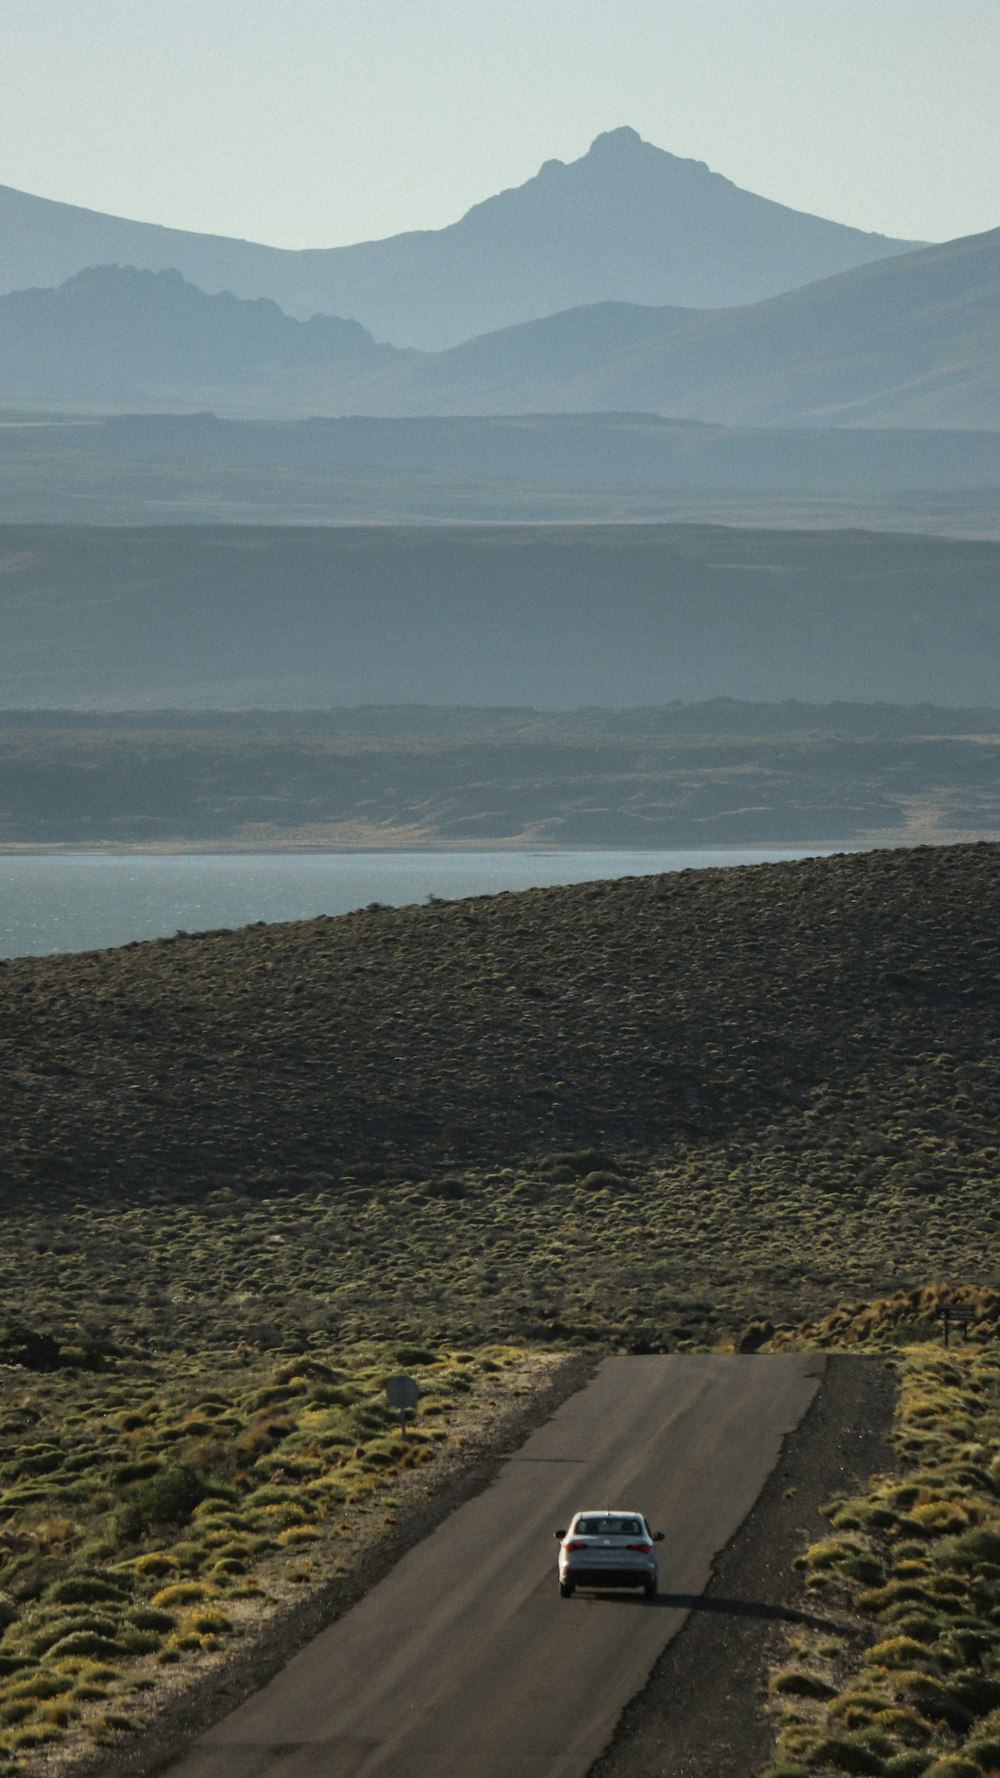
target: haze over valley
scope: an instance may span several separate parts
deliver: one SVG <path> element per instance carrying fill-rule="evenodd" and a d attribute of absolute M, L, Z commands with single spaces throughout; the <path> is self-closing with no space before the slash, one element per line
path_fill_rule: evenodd
<path fill-rule="evenodd" d="M 934 245 L 874 235 L 786 208 L 617 128 L 568 165 L 551 160 L 529 181 L 485 200 L 452 226 L 346 248 L 293 252 L 154 228 L 6 191 L 5 283 L 66 276 L 50 288 L 12 288 L 0 298 L 2 533 L 0 698 L 8 710 L 154 711 L 378 709 L 389 735 L 393 706 L 464 707 L 478 730 L 512 706 L 544 713 L 761 705 L 892 707 L 896 731 L 926 732 L 915 708 L 969 710 L 968 732 L 988 732 L 1000 667 L 1000 359 L 1000 230 Z M 581 843 L 666 829 L 630 766 L 620 784 L 635 817 L 609 813 L 607 780 L 589 818 L 581 814 L 578 752 L 565 807 L 516 774 L 503 790 L 463 788 L 454 835 L 578 834 Z M 866 796 L 833 823 L 841 835 L 991 831 L 976 762 L 993 758 L 989 748 L 911 785 L 908 808 L 889 792 L 882 824 Z M 435 840 L 451 830 L 445 761 L 423 767 L 423 815 L 380 798 L 379 832 Z M 781 774 L 714 829 L 721 837 L 805 831 Z M 368 816 L 336 790 L 310 832 L 370 831 Z M 129 795 L 106 816 L 123 833 L 139 812 Z M 833 830 L 809 793 L 815 837 Z M 213 817 L 190 807 L 178 835 Z M 302 827 L 287 808 L 271 832 Z M 10 804 L 7 837 L 25 832 Z M 713 807 L 704 761 L 699 796 Z"/>

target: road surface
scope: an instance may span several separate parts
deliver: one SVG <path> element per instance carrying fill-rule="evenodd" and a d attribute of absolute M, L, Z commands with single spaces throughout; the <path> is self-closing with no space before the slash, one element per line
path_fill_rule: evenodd
<path fill-rule="evenodd" d="M 196 1740 L 169 1769 L 170 1778 L 443 1778 L 581 1778 L 611 1738 L 617 1719 L 687 1615 L 680 1598 L 702 1592 L 714 1557 L 732 1537 L 759 1495 L 787 1434 L 797 1425 L 820 1385 L 824 1364 L 821 1354 L 764 1356 L 658 1355 L 606 1359 L 590 1385 L 571 1398 L 506 1461 L 494 1485 L 451 1515 L 348 1613 L 309 1643 L 269 1684 Z M 667 1535 L 659 1547 L 661 1599 L 652 1604 L 637 1593 L 558 1595 L 554 1533 L 579 1507 L 635 1507 Z"/>

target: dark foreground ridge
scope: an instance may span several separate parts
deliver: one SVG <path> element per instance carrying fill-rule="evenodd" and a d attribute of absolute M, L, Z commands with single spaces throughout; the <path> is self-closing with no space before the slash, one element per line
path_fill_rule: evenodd
<path fill-rule="evenodd" d="M 614 1150 L 625 1173 L 627 1157 L 677 1156 L 731 1141 L 749 1153 L 788 1143 L 821 1156 L 809 1190 L 858 1191 L 883 1202 L 955 1187 L 994 1142 L 1000 1083 L 996 1052 L 1000 927 L 996 844 L 893 851 L 599 883 L 394 910 L 376 906 L 349 916 L 134 944 L 115 951 L 9 962 L 0 969 L 0 1059 L 8 1089 L 0 1162 L 8 1192 L 175 1193 L 231 1186 L 256 1194 L 360 1180 L 391 1181 L 441 1166 L 518 1163 L 564 1149 Z"/>

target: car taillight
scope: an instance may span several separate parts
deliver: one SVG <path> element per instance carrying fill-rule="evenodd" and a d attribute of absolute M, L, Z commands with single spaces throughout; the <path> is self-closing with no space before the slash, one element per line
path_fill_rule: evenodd
<path fill-rule="evenodd" d="M 562 1548 L 569 1552 L 585 1549 L 589 1546 L 583 1541 L 571 1540 L 563 1543 Z"/>
<path fill-rule="evenodd" d="M 626 1546 L 630 1551 L 634 1551 L 638 1553 L 647 1554 L 651 1553 L 652 1549 L 652 1545 L 642 1542 L 638 1543 L 630 1543 Z"/>

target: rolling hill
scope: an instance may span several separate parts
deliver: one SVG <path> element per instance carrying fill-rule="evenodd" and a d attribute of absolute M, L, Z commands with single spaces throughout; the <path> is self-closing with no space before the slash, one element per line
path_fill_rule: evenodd
<path fill-rule="evenodd" d="M 647 409 L 705 421 L 758 426 L 1000 426 L 1000 228 L 841 274 L 760 304 L 713 314 L 603 304 L 471 341 L 434 360 L 411 361 L 411 411 L 507 412 L 533 405 L 545 409 Z"/>
<path fill-rule="evenodd" d="M 206 291 L 270 297 L 299 317 L 321 312 L 358 319 L 379 338 L 436 350 L 480 333 L 566 308 L 605 300 L 714 307 L 750 302 L 915 245 L 819 219 L 742 190 L 701 163 L 674 157 L 624 127 L 598 136 L 587 154 L 568 165 L 552 159 L 527 183 L 489 198 L 448 227 L 331 249 L 293 251 L 133 222 L 0 187 L 0 291 L 56 284 L 97 263 L 123 263 L 154 271 L 175 268 Z"/>
<path fill-rule="evenodd" d="M 1000 429 L 1000 229 L 865 266 L 758 304 L 722 311 L 663 309 L 603 302 L 483 336 L 441 353 L 380 347 L 360 325 L 326 316 L 298 323 L 269 301 L 204 295 L 174 272 L 151 273 L 123 267 L 94 267 L 54 290 L 22 291 L 0 298 L 0 392 L 8 409 L 206 408 L 247 415 L 467 415 L 634 411 L 746 427 Z"/>
<path fill-rule="evenodd" d="M 870 1238 L 901 1268 L 919 1257 L 899 1233 L 941 1255 L 940 1224 L 967 1240 L 972 1231 L 958 1205 L 993 1215 L 998 1096 L 996 971 L 1000 965 L 997 847 L 922 848 L 607 882 L 162 940 L 78 956 L 11 960 L 0 966 L 0 1061 L 13 1086 L 0 1141 L 0 1167 L 11 1191 L 135 1196 L 201 1194 L 215 1187 L 296 1192 L 349 1178 L 421 1179 L 463 1160 L 502 1168 L 573 1147 L 670 1167 L 685 1156 L 735 1196 L 760 1191 L 762 1257 L 790 1200 L 846 1222 L 871 1214 Z M 796 1276 L 815 1266 L 836 1278 L 843 1254 L 804 1249 L 801 1221 L 790 1230 Z M 629 1206 L 628 1164 L 594 1182 Z M 683 1213 L 692 1239 L 702 1195 L 687 1177 Z M 642 1195 L 654 1204 L 668 1188 L 652 1177 Z M 550 1187 L 538 1181 L 532 1201 L 545 1204 Z M 745 1202 L 738 1226 L 755 1227 Z M 951 1214 L 935 1215 L 943 1191 Z"/>

